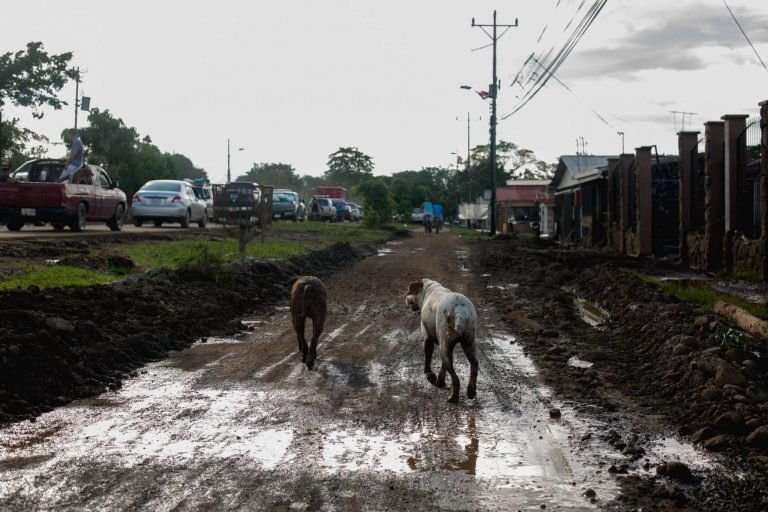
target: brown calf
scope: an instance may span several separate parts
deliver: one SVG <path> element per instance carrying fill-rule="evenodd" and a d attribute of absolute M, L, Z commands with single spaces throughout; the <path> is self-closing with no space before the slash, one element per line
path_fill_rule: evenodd
<path fill-rule="evenodd" d="M 325 287 L 321 280 L 313 276 L 300 276 L 292 279 L 290 306 L 293 325 L 297 334 L 299 350 L 302 354 L 302 362 L 306 363 L 308 369 L 312 369 L 315 362 L 318 339 L 323 330 L 327 308 L 327 296 Z M 313 323 L 311 342 L 308 346 L 305 336 L 305 322 L 307 318 L 311 318 Z"/>

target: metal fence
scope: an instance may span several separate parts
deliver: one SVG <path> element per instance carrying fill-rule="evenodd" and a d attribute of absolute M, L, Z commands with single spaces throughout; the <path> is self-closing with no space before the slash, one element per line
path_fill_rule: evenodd
<path fill-rule="evenodd" d="M 262 229 L 271 224 L 272 216 L 272 197 L 273 187 L 244 182 L 235 182 L 222 185 L 213 185 L 214 221 L 221 224 L 235 226 L 254 226 Z"/>

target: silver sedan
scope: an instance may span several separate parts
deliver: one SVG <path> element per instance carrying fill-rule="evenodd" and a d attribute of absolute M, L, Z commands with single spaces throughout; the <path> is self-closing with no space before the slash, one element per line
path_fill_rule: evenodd
<path fill-rule="evenodd" d="M 191 222 L 197 222 L 201 228 L 206 226 L 208 221 L 208 214 L 206 208 L 206 202 L 198 197 L 190 184 L 183 181 L 171 180 L 155 180 L 145 183 L 133 197 L 131 209 L 135 226 L 140 227 L 144 222 L 152 221 L 158 228 L 165 222 L 179 222 L 183 228 L 189 227 Z"/>

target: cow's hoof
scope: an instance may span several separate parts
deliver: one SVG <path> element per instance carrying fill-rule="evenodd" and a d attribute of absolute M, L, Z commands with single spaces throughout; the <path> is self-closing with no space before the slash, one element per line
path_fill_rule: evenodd
<path fill-rule="evenodd" d="M 474 386 L 468 386 L 467 389 L 467 397 L 471 399 L 476 397 L 476 387 Z"/>
<path fill-rule="evenodd" d="M 444 380 L 439 380 L 438 378 L 438 381 L 434 383 L 436 387 L 442 388 L 446 387 L 446 384 Z"/>
<path fill-rule="evenodd" d="M 314 365 L 314 361 L 308 361 L 307 360 L 306 365 L 309 370 L 312 370 Z"/>
<path fill-rule="evenodd" d="M 428 373 L 427 374 L 427 379 L 431 384 L 436 385 L 437 379 L 436 373 L 430 372 Z"/>
<path fill-rule="evenodd" d="M 449 403 L 458 403 L 459 399 L 458 395 L 451 395 L 447 401 Z"/>

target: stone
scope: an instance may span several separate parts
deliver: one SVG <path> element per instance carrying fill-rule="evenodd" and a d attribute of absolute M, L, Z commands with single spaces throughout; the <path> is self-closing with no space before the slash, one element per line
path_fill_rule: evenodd
<path fill-rule="evenodd" d="M 694 433 L 691 437 L 691 441 L 694 443 L 699 443 L 711 438 L 717 435 L 717 432 L 713 429 L 709 427 L 704 427 Z"/>
<path fill-rule="evenodd" d="M 561 412 L 559 408 L 554 408 L 550 410 L 549 413 L 550 418 L 555 419 L 559 419 L 561 416 Z"/>
<path fill-rule="evenodd" d="M 677 343 L 672 350 L 673 353 L 678 355 L 687 354 L 691 352 L 692 348 L 689 346 L 682 343 Z"/>
<path fill-rule="evenodd" d="M 711 317 L 707 315 L 700 315 L 702 316 L 697 316 L 694 320 L 694 325 L 697 327 L 702 327 L 706 326 L 712 321 L 712 317 Z"/>
<path fill-rule="evenodd" d="M 757 448 L 763 449 L 768 448 L 768 426 L 764 425 L 755 429 L 747 438 L 747 444 L 752 447 Z"/>
<path fill-rule="evenodd" d="M 698 339 L 694 336 L 682 336 L 679 342 L 693 349 L 695 349 L 699 348 L 699 343 Z"/>
<path fill-rule="evenodd" d="M 746 391 L 746 396 L 755 402 L 762 403 L 768 401 L 768 394 L 764 389 L 753 386 L 749 386 Z"/>
<path fill-rule="evenodd" d="M 736 412 L 727 412 L 717 417 L 714 423 L 715 428 L 721 432 L 734 434 L 738 434 L 744 431 L 745 427 L 744 419 L 742 415 Z"/>
<path fill-rule="evenodd" d="M 732 362 L 736 362 L 745 360 L 745 355 L 743 351 L 737 348 L 729 348 L 725 353 L 724 357 L 727 361 Z"/>
<path fill-rule="evenodd" d="M 713 387 L 707 387 L 701 391 L 701 399 L 708 401 L 716 401 L 721 399 L 723 395 L 721 391 L 717 388 Z"/>
<path fill-rule="evenodd" d="M 669 478 L 684 482 L 689 482 L 694 480 L 692 473 L 687 465 L 678 461 L 668 461 L 657 467 L 657 473 L 665 475 Z"/>
<path fill-rule="evenodd" d="M 553 355 L 558 355 L 562 353 L 562 348 L 556 345 L 554 345 L 547 350 L 547 353 Z"/>
<path fill-rule="evenodd" d="M 58 331 L 70 333 L 75 331 L 75 326 L 70 322 L 64 319 L 56 317 L 51 317 L 46 320 L 46 325 L 51 329 Z"/>
<path fill-rule="evenodd" d="M 715 376 L 715 384 L 720 387 L 722 387 L 728 384 L 744 387 L 748 384 L 747 378 L 742 375 L 739 370 L 730 365 L 724 364 L 717 369 Z"/>
<path fill-rule="evenodd" d="M 546 329 L 541 332 L 541 336 L 548 338 L 555 338 L 559 337 L 559 333 L 557 330 L 553 329 Z"/>
<path fill-rule="evenodd" d="M 583 493 L 586 498 L 591 499 L 596 497 L 596 493 L 592 488 L 585 490 L 584 493 Z"/>
<path fill-rule="evenodd" d="M 730 445 L 730 441 L 728 436 L 720 434 L 711 438 L 707 440 L 703 443 L 704 448 L 710 451 L 721 451 L 727 449 Z"/>

